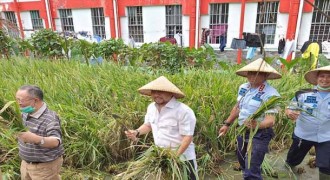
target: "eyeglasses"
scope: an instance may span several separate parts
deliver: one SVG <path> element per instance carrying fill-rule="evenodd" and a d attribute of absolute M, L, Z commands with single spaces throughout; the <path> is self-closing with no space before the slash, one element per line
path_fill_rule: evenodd
<path fill-rule="evenodd" d="M 23 99 L 16 98 L 16 101 L 20 103 L 24 103 L 32 100 L 35 98 Z"/>

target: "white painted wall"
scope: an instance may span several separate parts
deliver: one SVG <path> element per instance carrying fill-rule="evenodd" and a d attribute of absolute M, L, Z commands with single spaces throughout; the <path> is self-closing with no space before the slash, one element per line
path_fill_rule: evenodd
<path fill-rule="evenodd" d="M 189 35 L 190 29 L 189 18 L 191 17 L 187 16 L 182 16 L 182 34 L 183 46 L 185 47 L 189 47 Z"/>
<path fill-rule="evenodd" d="M 110 18 L 109 17 L 105 17 L 105 29 L 106 39 L 110 39 L 111 37 L 110 21 Z"/>
<path fill-rule="evenodd" d="M 29 11 L 23 11 L 25 12 L 20 12 L 22 22 L 23 30 L 31 30 L 33 29 L 32 22 L 31 18 L 30 13 Z"/>
<path fill-rule="evenodd" d="M 55 27 L 56 31 L 61 32 L 62 32 L 62 28 L 60 18 L 56 18 L 55 20 L 54 18 Z"/>
<path fill-rule="evenodd" d="M 228 18 L 229 25 L 228 23 L 227 40 L 227 44 L 226 49 L 230 48 L 231 43 L 233 38 L 239 38 L 240 19 L 241 5 L 240 3 L 229 3 Z M 243 32 L 255 33 L 256 31 L 257 17 L 256 19 L 257 13 L 258 3 L 246 3 L 245 9 L 244 22 Z M 265 47 L 268 50 L 277 50 L 278 44 L 279 39 L 286 36 L 286 33 L 288 21 L 288 13 L 283 13 L 285 14 L 278 13 L 274 44 L 266 44 Z M 201 24 L 200 33 L 202 32 L 202 28 L 209 28 L 209 23 L 210 19 L 209 15 L 202 15 L 201 18 Z M 210 44 L 214 49 L 218 49 L 220 45 L 216 44 Z M 307 17 L 305 21 L 308 25 L 310 21 Z"/>
<path fill-rule="evenodd" d="M 312 12 L 310 13 L 304 13 L 302 14 L 302 18 L 299 32 L 298 36 L 298 40 L 297 45 L 298 43 L 298 48 L 300 49 L 304 43 L 305 42 L 309 40 L 310 31 L 311 29 L 311 25 L 313 13 Z"/>
<path fill-rule="evenodd" d="M 0 3 L 3 3 L 14 2 L 14 0 L 0 0 Z"/>
<path fill-rule="evenodd" d="M 227 38 L 227 44 L 226 48 L 230 48 L 231 44 L 233 38 L 239 38 L 240 17 L 241 5 L 240 3 L 239 3 L 231 3 L 230 5 L 229 3 L 228 19 L 229 25 L 228 23 Z"/>
<path fill-rule="evenodd" d="M 42 0 L 17 0 L 17 2 L 32 2 L 34 1 L 37 2 Z"/>
<path fill-rule="evenodd" d="M 160 38 L 166 36 L 166 17 L 165 6 L 147 6 L 142 8 L 143 16 L 143 25 L 144 39 L 144 43 L 157 42 L 158 42 Z M 182 19 L 182 29 L 183 45 L 185 46 L 189 46 L 189 30 L 190 32 L 189 25 L 189 16 L 183 16 Z M 122 39 L 128 44 L 129 40 L 128 20 L 127 16 L 120 18 L 121 28 Z M 136 43 L 136 45 L 140 45 L 143 43 Z"/>
<path fill-rule="evenodd" d="M 244 21 L 243 32 L 254 33 L 256 32 L 256 22 L 258 3 L 246 3 L 245 10 Z M 239 8 L 239 15 L 240 17 L 240 12 L 241 8 Z M 237 26 L 239 32 L 239 25 L 238 27 Z"/>
<path fill-rule="evenodd" d="M 166 29 L 165 24 L 166 26 L 165 11 L 165 6 L 148 6 L 142 8 L 143 14 L 143 22 L 144 38 L 144 42 L 147 43 L 154 42 L 158 42 L 160 38 L 166 36 Z"/>
<path fill-rule="evenodd" d="M 17 2 L 33 2 L 34 1 L 35 2 L 42 1 L 40 0 L 17 0 Z M 1 3 L 14 2 L 14 0 L 0 0 L 0 4 Z"/>
<path fill-rule="evenodd" d="M 91 13 L 91 9 L 72 9 L 72 15 L 74 27 L 75 32 L 83 31 L 87 31 L 91 33 L 91 34 L 93 33 L 92 22 Z"/>
<path fill-rule="evenodd" d="M 34 31 L 33 30 L 32 22 L 30 14 L 30 11 L 23 11 L 25 12 L 20 12 L 21 17 L 22 25 L 24 32 L 24 36 L 27 38 L 31 37 L 31 33 L 32 35 Z"/>
<path fill-rule="evenodd" d="M 128 24 L 128 20 L 127 16 L 123 16 L 125 17 L 120 17 L 120 23 L 121 29 L 120 27 L 121 31 L 121 36 L 123 40 L 126 44 L 129 44 L 129 35 Z M 125 9 L 125 14 L 127 14 L 127 9 Z M 137 45 L 139 44 L 137 43 L 136 43 Z"/>

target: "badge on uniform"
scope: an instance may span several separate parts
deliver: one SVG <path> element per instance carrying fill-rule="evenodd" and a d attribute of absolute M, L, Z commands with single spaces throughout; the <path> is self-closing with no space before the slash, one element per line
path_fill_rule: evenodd
<path fill-rule="evenodd" d="M 307 96 L 305 101 L 303 102 L 308 103 L 317 103 L 316 98 L 316 96 Z"/>
<path fill-rule="evenodd" d="M 258 101 L 262 101 L 261 96 L 266 92 L 259 92 L 251 99 Z"/>
<path fill-rule="evenodd" d="M 239 92 L 239 95 L 244 96 L 247 91 L 247 89 L 243 88 L 241 88 Z"/>

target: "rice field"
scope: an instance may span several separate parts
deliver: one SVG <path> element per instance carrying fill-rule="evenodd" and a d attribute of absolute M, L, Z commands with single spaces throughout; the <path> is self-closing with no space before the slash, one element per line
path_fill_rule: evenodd
<path fill-rule="evenodd" d="M 6 60 L 0 58 L 0 72 L 1 76 L 0 91 L 0 107 L 2 108 L 7 102 L 15 100 L 16 89 L 25 84 L 35 84 L 43 89 L 45 96 L 45 101 L 50 108 L 58 113 L 61 119 L 65 152 L 62 179 L 103 179 L 107 177 L 111 179 L 127 170 L 130 164 L 152 145 L 152 138 L 150 134 L 141 138 L 138 143 L 134 144 L 127 140 L 123 132 L 127 128 L 137 128 L 143 121 L 147 106 L 151 101 L 137 92 L 138 88 L 163 74 L 179 87 L 187 95 L 182 101 L 191 107 L 195 112 L 197 119 L 197 126 L 195 130 L 194 141 L 196 147 L 200 179 L 209 176 L 218 177 L 224 177 L 226 173 L 219 164 L 225 160 L 226 156 L 234 150 L 237 128 L 233 126 L 227 136 L 219 138 L 217 132 L 222 123 L 229 114 L 232 107 L 235 103 L 238 86 L 247 80 L 234 74 L 240 66 L 232 65 L 227 68 L 201 69 L 190 68 L 178 73 L 170 74 L 166 71 L 140 67 L 123 66 L 109 62 L 88 66 L 77 61 L 57 60 L 34 60 L 22 58 Z M 20 162 L 15 134 L 23 130 L 21 123 L 18 105 L 14 103 L 1 115 L 0 123 L 1 133 L 0 151 L 1 171 L 8 179 L 18 179 Z M 278 116 L 274 127 L 276 136 L 272 141 L 270 147 L 273 150 L 285 149 L 290 141 L 293 125 L 283 114 L 285 106 L 292 97 L 297 89 L 310 88 L 300 73 L 283 72 L 283 79 L 268 82 L 280 92 L 282 99 L 281 105 L 282 111 Z"/>

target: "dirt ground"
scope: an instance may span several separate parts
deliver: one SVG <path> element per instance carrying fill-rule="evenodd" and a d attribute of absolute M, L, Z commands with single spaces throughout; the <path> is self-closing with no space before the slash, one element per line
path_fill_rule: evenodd
<path fill-rule="evenodd" d="M 298 166 L 295 169 L 291 170 L 290 169 L 285 167 L 285 161 L 287 153 L 288 150 L 284 150 L 280 152 L 274 152 L 276 151 L 271 152 L 268 154 L 266 156 L 269 161 L 270 165 L 272 166 L 275 171 L 277 175 L 277 177 L 270 177 L 266 175 L 263 175 L 264 180 L 318 180 L 319 178 L 318 172 L 318 168 L 312 168 L 308 165 L 309 159 L 315 157 L 309 154 L 307 154 L 303 162 Z M 204 179 L 208 179 L 212 180 L 214 179 L 225 180 L 242 180 L 242 173 L 238 171 L 234 171 L 233 168 L 237 162 L 234 154 L 225 157 L 226 161 L 222 165 L 224 173 L 223 173 L 222 177 L 208 177 Z M 303 173 L 299 174 L 297 172 L 297 168 L 303 168 Z"/>

